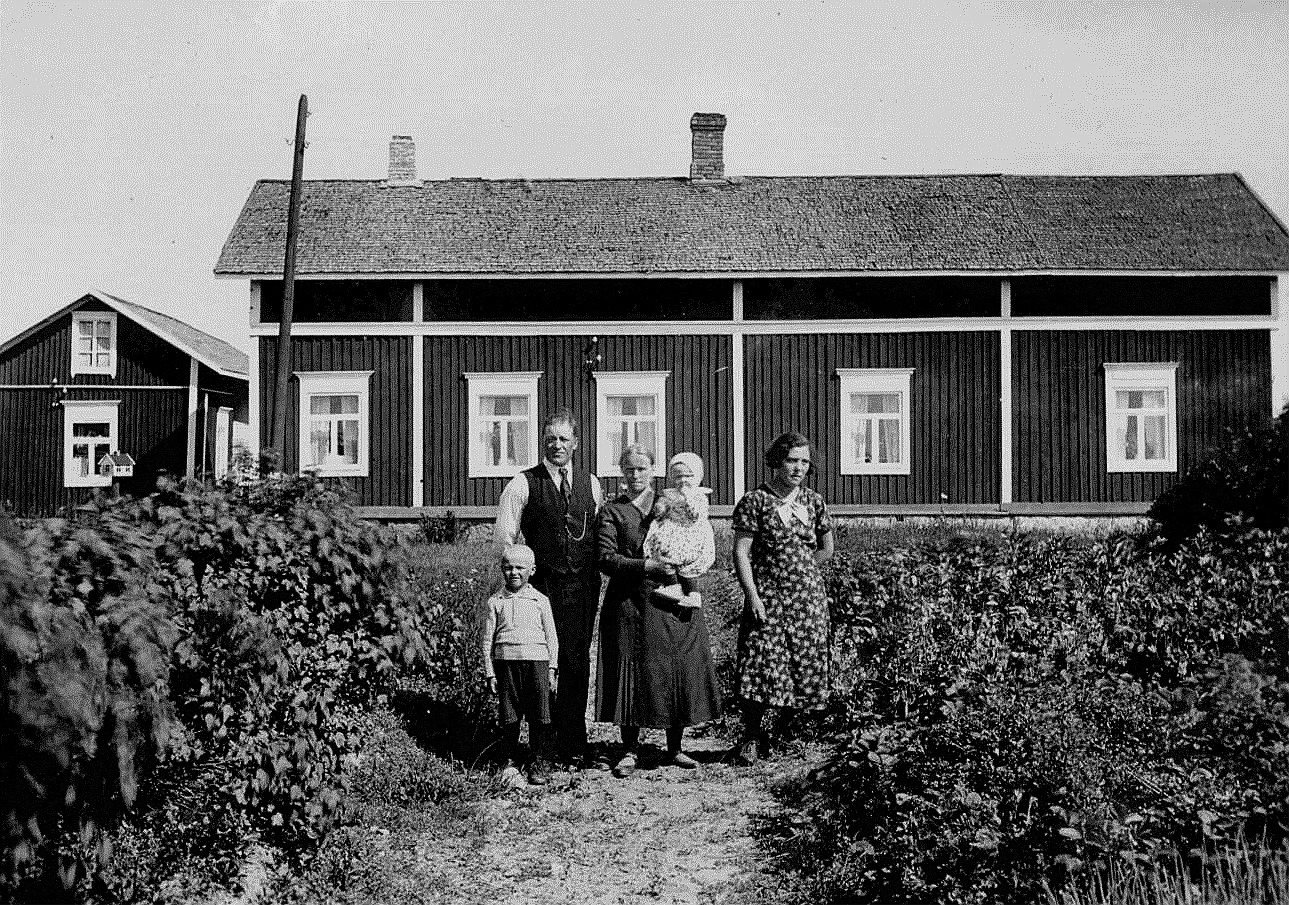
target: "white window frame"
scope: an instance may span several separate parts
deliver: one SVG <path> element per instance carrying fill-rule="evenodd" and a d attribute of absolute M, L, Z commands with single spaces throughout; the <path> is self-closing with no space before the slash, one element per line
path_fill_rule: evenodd
<path fill-rule="evenodd" d="M 65 487 L 106 487 L 112 484 L 112 477 L 98 474 L 98 456 L 91 454 L 90 473 L 83 476 L 73 472 L 73 426 L 79 423 L 106 423 L 110 426 L 107 441 L 108 453 L 119 452 L 119 422 L 118 413 L 120 401 L 95 400 L 91 401 L 65 400 L 60 403 L 64 411 L 64 441 L 63 454 Z"/>
<path fill-rule="evenodd" d="M 618 461 L 612 461 L 612 445 L 607 441 L 608 413 L 608 397 L 613 396 L 655 396 L 656 439 L 655 462 L 664 469 L 667 461 L 667 432 L 666 381 L 672 372 L 663 371 L 601 372 L 597 371 L 593 373 L 596 384 L 596 454 L 597 474 L 601 477 L 622 477 Z"/>
<path fill-rule="evenodd" d="M 838 368 L 836 372 L 840 380 L 839 409 L 839 432 L 841 452 L 839 459 L 840 473 L 844 475 L 911 475 L 911 379 L 914 368 Z M 855 430 L 860 417 L 850 411 L 850 396 L 855 393 L 886 394 L 896 393 L 900 398 L 899 424 L 900 430 L 899 463 L 862 462 L 853 454 Z"/>
<path fill-rule="evenodd" d="M 116 376 L 118 353 L 118 320 L 116 312 L 88 311 L 72 312 L 71 329 L 71 357 L 70 372 L 73 377 L 82 374 Z M 79 364 L 78 359 L 79 355 L 80 325 L 86 322 L 105 322 L 109 323 L 109 364 L 105 366 Z M 95 357 L 91 341 L 91 360 Z"/>
<path fill-rule="evenodd" d="M 314 471 L 319 477 L 367 477 L 370 472 L 370 378 L 374 371 L 295 372 L 299 385 L 299 439 L 298 454 L 300 471 Z M 310 399 L 316 396 L 338 396 L 356 395 L 358 399 L 357 419 L 359 432 L 357 462 L 351 465 L 322 465 L 306 461 L 306 455 L 310 450 Z"/>
<path fill-rule="evenodd" d="M 1173 472 L 1178 471 L 1176 373 L 1178 368 L 1178 362 L 1104 362 L 1103 367 L 1105 375 L 1105 421 L 1106 467 L 1108 473 Z M 1142 458 L 1129 460 L 1124 457 L 1124 450 L 1117 447 L 1115 441 L 1120 420 L 1127 416 L 1115 408 L 1115 393 L 1126 390 L 1151 391 L 1164 390 L 1166 397 L 1163 413 L 1166 418 L 1164 434 L 1167 454 L 1164 458 L 1149 460 Z M 1138 449 L 1144 454 L 1144 437 L 1139 437 Z M 1139 418 L 1138 431 L 1143 430 Z"/>
<path fill-rule="evenodd" d="M 468 478 L 511 477 L 539 461 L 539 448 L 541 428 L 537 408 L 538 382 L 544 372 L 481 372 L 464 374 L 467 383 L 468 441 Z M 480 439 L 483 432 L 482 397 L 501 396 L 523 397 L 527 399 L 529 428 L 528 447 L 524 461 L 514 466 L 490 464 L 486 461 Z"/>

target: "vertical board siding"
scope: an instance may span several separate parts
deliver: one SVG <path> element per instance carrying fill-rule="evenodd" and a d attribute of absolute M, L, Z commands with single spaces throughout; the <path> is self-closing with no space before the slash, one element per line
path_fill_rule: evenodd
<path fill-rule="evenodd" d="M 1017 502 L 1150 502 L 1175 482 L 1179 474 L 1202 461 L 1206 453 L 1222 442 L 1226 429 L 1241 429 L 1262 423 L 1270 407 L 1270 339 L 1268 330 L 1187 332 L 1181 331 L 1048 332 L 1020 331 L 1013 333 L 1015 498 Z M 1170 362 L 1177 361 L 1178 473 L 1109 473 L 1106 468 L 1106 413 L 1103 363 L 1110 362 Z"/>
<path fill-rule="evenodd" d="M 350 489 L 356 506 L 406 506 L 411 504 L 411 337 L 338 336 L 334 337 L 292 337 L 292 372 L 372 370 L 369 393 L 369 476 L 329 479 Z M 277 353 L 277 338 L 260 338 L 260 402 L 262 443 L 267 447 L 272 425 Z M 295 473 L 299 466 L 299 384 L 294 378 L 288 384 L 287 417 L 284 470 Z"/>
<path fill-rule="evenodd" d="M 12 507 L 17 514 L 36 517 L 52 516 L 62 509 L 88 501 L 95 489 L 63 487 L 64 447 L 63 409 L 53 405 L 54 393 L 43 390 L 0 390 L 0 500 Z M 107 388 L 68 395 L 77 400 L 119 401 L 118 416 L 119 450 L 131 454 L 136 460 L 134 477 L 117 482 L 121 492 L 137 496 L 151 493 L 160 472 L 183 476 L 186 455 L 187 395 L 184 390 L 116 391 Z"/>
<path fill-rule="evenodd" d="M 793 428 L 807 434 L 816 446 L 816 471 L 810 482 L 831 504 L 860 505 L 939 504 L 943 493 L 949 504 L 998 503 L 1000 390 L 999 341 L 995 332 L 921 333 L 886 335 L 748 335 L 745 340 L 747 471 L 749 489 L 769 478 L 762 459 L 764 450 L 779 433 Z M 910 475 L 842 475 L 840 471 L 840 385 L 837 368 L 901 368 L 912 367 Z"/>
<path fill-rule="evenodd" d="M 189 356 L 122 314 L 117 314 L 117 375 L 81 375 L 71 378 L 71 316 L 70 312 L 6 351 L 0 363 L 0 384 L 47 384 L 53 381 L 88 386 L 98 386 L 115 384 L 137 386 L 174 386 L 187 384 Z M 110 310 L 101 305 L 87 303 L 76 310 Z"/>
<path fill-rule="evenodd" d="M 468 421 L 465 373 L 494 373 L 539 371 L 537 423 L 555 408 L 569 407 L 580 422 L 580 444 L 575 456 L 576 466 L 595 471 L 596 405 L 595 380 L 582 365 L 588 341 L 586 336 L 425 337 L 425 504 L 432 506 L 489 506 L 497 503 L 507 478 L 469 478 L 467 462 Z M 599 337 L 600 371 L 671 371 L 666 386 L 668 454 L 690 449 L 702 456 L 706 464 L 706 483 L 713 488 L 713 503 L 728 504 L 732 493 L 732 379 L 730 374 L 732 342 L 729 336 L 633 336 Z M 604 479 L 601 484 L 608 495 L 617 493 L 616 479 Z"/>

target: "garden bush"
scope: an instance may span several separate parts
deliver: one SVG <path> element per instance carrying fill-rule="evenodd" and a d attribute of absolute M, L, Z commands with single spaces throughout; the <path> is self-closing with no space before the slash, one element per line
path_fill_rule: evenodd
<path fill-rule="evenodd" d="M 6 516 L 0 516 L 0 785 L 5 790 L 3 806 L 5 861 L 0 890 L 16 898 L 63 899 L 81 889 L 110 854 L 109 828 L 136 800 L 140 780 L 166 744 L 171 726 L 167 681 L 176 629 L 150 580 L 154 567 L 152 553 L 126 513 L 119 508 L 81 514 L 81 521 L 51 520 L 37 524 L 24 539 Z"/>
<path fill-rule="evenodd" d="M 1177 549 L 1130 537 L 1102 541 L 1006 536 L 982 542 L 947 541 L 907 550 L 839 557 L 831 576 L 837 697 L 831 714 L 836 752 L 808 782 L 784 790 L 792 809 L 765 827 L 794 873 L 801 901 L 1032 902 L 1076 877 L 1119 863 L 1146 864 L 1224 847 L 1246 836 L 1276 844 L 1289 832 L 1289 705 L 1284 638 L 1289 636 L 1289 534 L 1246 530 L 1234 546 L 1205 533 Z"/>
<path fill-rule="evenodd" d="M 1268 531 L 1276 531 L 1289 526 L 1289 410 L 1288 406 L 1269 423 L 1240 431 L 1230 431 L 1222 445 L 1208 458 L 1182 476 L 1180 480 L 1155 501 L 1149 513 L 1162 536 L 1174 542 L 1193 535 L 1202 527 L 1218 533 L 1225 532 L 1227 520 L 1238 516 L 1246 524 Z"/>

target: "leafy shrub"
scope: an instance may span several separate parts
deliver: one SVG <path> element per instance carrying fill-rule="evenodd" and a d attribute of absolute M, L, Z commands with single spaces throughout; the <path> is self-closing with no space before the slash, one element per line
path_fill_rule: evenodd
<path fill-rule="evenodd" d="M 174 704 L 184 731 L 169 752 L 177 765 L 201 774 L 217 765 L 224 795 L 264 840 L 292 848 L 313 842 L 333 824 L 346 783 L 343 764 L 360 742 L 357 719 L 361 708 L 389 694 L 399 670 L 429 660 L 425 613 L 398 596 L 398 560 L 389 553 L 398 541 L 359 519 L 334 490 L 307 477 L 278 477 L 242 486 L 167 485 L 140 506 L 155 527 L 157 557 L 180 631 L 171 686 Z"/>
<path fill-rule="evenodd" d="M 55 519 L 38 524 L 23 541 L 7 517 L 0 515 L 0 682 L 0 784 L 5 789 L 3 813 L 6 861 L 0 882 L 10 895 L 64 898 L 111 854 L 106 831 L 136 799 L 140 776 L 166 740 L 170 726 L 166 687 L 175 628 L 153 588 L 145 584 L 154 569 L 152 554 L 120 507 L 86 515 L 84 524 Z"/>
<path fill-rule="evenodd" d="M 1155 501 L 1149 514 L 1158 524 L 1158 533 L 1174 542 L 1193 535 L 1202 527 L 1221 533 L 1229 519 L 1238 515 L 1247 525 L 1273 532 L 1289 526 L 1289 405 L 1269 424 L 1228 434 L 1226 441 L 1212 456 L 1182 476 L 1180 480 Z"/>
<path fill-rule="evenodd" d="M 1278 841 L 1288 830 L 1289 724 L 1283 639 L 1289 629 L 1289 535 L 1252 531 L 1231 548 L 1206 534 L 1173 551 L 1125 537 L 1101 542 L 1003 537 L 977 543 L 952 540 L 917 549 L 840 558 L 833 570 L 836 753 L 808 785 L 784 790 L 795 809 L 766 826 L 796 871 L 802 901 L 1028 902 L 1086 872 L 1222 847 L 1246 833 Z"/>

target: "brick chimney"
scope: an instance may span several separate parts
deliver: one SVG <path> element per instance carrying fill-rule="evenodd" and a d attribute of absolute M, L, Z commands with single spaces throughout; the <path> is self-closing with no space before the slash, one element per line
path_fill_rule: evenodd
<path fill-rule="evenodd" d="M 389 165 L 387 185 L 400 186 L 418 186 L 422 183 L 417 178 L 415 160 L 415 146 L 411 136 L 399 135 L 394 135 L 390 141 L 389 150 Z"/>
<path fill-rule="evenodd" d="M 690 179 L 695 181 L 712 180 L 720 180 L 724 178 L 723 150 L 723 134 L 726 124 L 726 116 L 716 113 L 694 113 L 690 121 L 692 136 L 692 151 Z"/>

